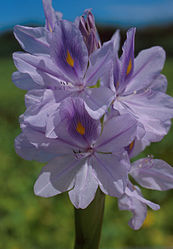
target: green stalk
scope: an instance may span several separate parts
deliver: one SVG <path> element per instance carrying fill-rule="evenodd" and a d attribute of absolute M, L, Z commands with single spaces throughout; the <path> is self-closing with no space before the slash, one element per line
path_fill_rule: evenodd
<path fill-rule="evenodd" d="M 89 206 L 85 209 L 76 209 L 75 207 L 75 244 L 74 249 L 99 249 L 99 245 L 101 232 L 103 218 L 104 210 L 105 196 L 101 191 L 99 188 L 96 193 L 95 198 Z"/>

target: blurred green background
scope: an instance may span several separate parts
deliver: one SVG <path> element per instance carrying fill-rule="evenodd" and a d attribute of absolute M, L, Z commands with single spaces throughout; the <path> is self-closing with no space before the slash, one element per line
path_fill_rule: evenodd
<path fill-rule="evenodd" d="M 36 197 L 33 193 L 33 185 L 40 171 L 43 164 L 35 162 L 29 162 L 22 159 L 16 155 L 14 148 L 14 139 L 20 132 L 18 120 L 18 116 L 23 113 L 25 109 L 24 102 L 24 96 L 25 92 L 15 87 L 11 81 L 11 74 L 16 70 L 11 57 L 13 52 L 20 49 L 11 32 L 0 34 L 0 81 L 1 85 L 0 98 L 0 157 L 1 161 L 0 168 L 0 249 L 69 249 L 73 247 L 74 237 L 74 230 L 73 207 L 68 198 L 66 193 L 56 197 L 47 199 Z M 101 249 L 144 248 L 173 248 L 173 190 L 165 192 L 142 190 L 145 197 L 161 205 L 161 209 L 157 211 L 148 210 L 148 216 L 142 228 L 138 231 L 134 231 L 128 227 L 128 221 L 131 215 L 128 211 L 119 211 L 117 207 L 117 199 L 106 196 L 106 201 L 101 244 Z M 136 55 L 139 50 L 156 45 L 162 45 L 167 52 L 167 58 L 163 73 L 167 76 L 168 82 L 168 94 L 173 95 L 173 25 L 154 28 L 137 29 L 136 42 Z M 159 143 L 152 144 L 140 157 L 152 154 L 156 158 L 161 158 L 173 166 L 173 127 L 167 136 Z M 102 41 L 108 40 L 116 28 L 98 26 Z M 125 37 L 125 30 L 122 30 L 122 42 Z"/>

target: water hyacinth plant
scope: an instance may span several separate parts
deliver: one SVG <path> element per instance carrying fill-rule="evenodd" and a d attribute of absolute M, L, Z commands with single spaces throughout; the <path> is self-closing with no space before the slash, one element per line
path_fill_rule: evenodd
<path fill-rule="evenodd" d="M 139 187 L 131 182 L 129 176 L 133 178 L 141 187 L 157 190 L 167 190 L 173 188 L 173 168 L 165 162 L 150 156 L 132 163 L 130 159 L 145 149 L 150 143 L 159 141 L 168 133 L 173 115 L 173 98 L 166 94 L 167 83 L 166 78 L 161 72 L 165 61 L 165 51 L 160 47 L 154 47 L 142 51 L 134 59 L 134 48 L 135 28 L 131 28 L 127 33 L 127 38 L 122 49 L 122 56 L 118 58 L 119 40 L 120 42 L 119 30 L 115 33 L 110 41 L 101 44 L 91 10 L 86 10 L 82 16 L 77 18 L 73 23 L 63 19 L 61 14 L 53 9 L 51 0 L 42 0 L 46 19 L 45 27 L 32 28 L 16 25 L 13 33 L 25 52 L 17 52 L 12 55 L 18 71 L 13 73 L 12 79 L 16 86 L 27 91 L 25 97 L 26 111 L 20 117 L 20 124 L 22 132 L 15 140 L 16 153 L 27 160 L 34 160 L 48 163 L 43 168 L 34 186 L 34 193 L 39 196 L 50 197 L 68 191 L 69 197 L 75 208 L 75 223 L 76 235 L 75 248 L 98 248 L 104 207 L 104 196 L 108 195 L 118 198 L 118 203 L 120 210 L 128 210 L 132 212 L 132 217 L 128 224 L 134 229 L 139 229 L 145 220 L 148 206 L 154 210 L 158 210 L 160 206 L 144 198 Z"/>

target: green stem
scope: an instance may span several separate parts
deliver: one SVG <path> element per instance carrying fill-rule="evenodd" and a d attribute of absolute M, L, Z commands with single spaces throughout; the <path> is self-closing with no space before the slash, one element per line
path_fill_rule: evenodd
<path fill-rule="evenodd" d="M 75 234 L 76 232 L 75 240 L 75 244 L 74 249 L 99 249 L 99 245 L 101 232 L 103 216 L 104 210 L 105 196 L 101 191 L 99 188 L 96 193 L 95 198 L 89 206 L 85 209 L 76 209 L 75 207 Z"/>

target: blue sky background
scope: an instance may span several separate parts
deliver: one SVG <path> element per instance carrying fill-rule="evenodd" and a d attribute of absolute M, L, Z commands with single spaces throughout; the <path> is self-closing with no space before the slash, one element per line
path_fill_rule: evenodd
<path fill-rule="evenodd" d="M 133 26 L 162 25 L 168 23 L 173 22 L 173 0 L 89 0 L 85 1 L 79 0 L 53 0 L 53 5 L 55 9 L 62 12 L 64 18 L 73 21 L 77 15 L 81 15 L 86 8 L 92 8 L 94 14 L 97 22 L 104 25 L 110 24 L 111 25 L 118 25 L 126 27 Z M 35 23 L 37 24 L 44 23 L 44 16 L 42 4 L 42 0 L 2 0 L 0 7 L 0 31 L 3 31 L 7 29 L 11 28 L 16 24 L 20 24 Z"/>

